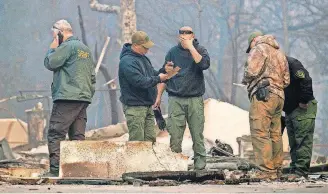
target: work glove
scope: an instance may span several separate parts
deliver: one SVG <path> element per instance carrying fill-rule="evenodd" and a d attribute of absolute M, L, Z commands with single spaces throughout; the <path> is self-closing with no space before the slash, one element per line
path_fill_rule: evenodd
<path fill-rule="evenodd" d="M 156 121 L 157 124 L 160 130 L 164 131 L 166 127 L 166 123 L 163 117 L 161 112 L 160 107 L 157 107 L 153 108 L 153 109 Z"/>

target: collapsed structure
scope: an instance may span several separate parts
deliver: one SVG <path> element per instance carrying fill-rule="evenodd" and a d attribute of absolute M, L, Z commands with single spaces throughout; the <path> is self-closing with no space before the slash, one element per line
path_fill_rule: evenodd
<path fill-rule="evenodd" d="M 161 131 L 157 128 L 157 141 L 154 145 L 149 142 L 128 142 L 128 130 L 126 124 L 122 123 L 86 132 L 86 141 L 65 141 L 61 143 L 61 164 L 60 173 L 61 179 L 70 178 L 98 179 L 123 180 L 130 183 L 138 180 L 142 182 L 157 179 L 163 179 L 174 180 L 183 178 L 198 181 L 207 181 L 215 179 L 223 181 L 227 183 L 237 183 L 253 181 L 258 181 L 254 175 L 253 171 L 258 168 L 253 162 L 252 147 L 249 136 L 249 131 L 248 112 L 230 104 L 212 99 L 207 99 L 205 102 L 205 126 L 204 130 L 205 144 L 208 154 L 206 171 L 202 174 L 187 170 L 192 168 L 192 160 L 193 154 L 192 145 L 192 141 L 187 125 L 182 145 L 183 150 L 182 154 L 173 153 L 169 148 L 170 137 L 166 131 Z M 0 172 L 1 177 L 37 177 L 43 172 L 48 170 L 48 152 L 47 145 L 41 145 L 37 148 L 29 149 L 23 146 L 18 147 L 14 143 L 9 141 L 10 147 L 14 148 L 14 158 L 0 161 Z M 288 140 L 285 133 L 284 140 L 284 152 L 288 155 Z M 288 157 L 285 163 L 288 164 Z"/>

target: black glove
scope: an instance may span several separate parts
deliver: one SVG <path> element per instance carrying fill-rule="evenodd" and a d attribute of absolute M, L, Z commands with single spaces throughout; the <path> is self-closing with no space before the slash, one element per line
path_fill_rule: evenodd
<path fill-rule="evenodd" d="M 285 119 L 285 117 L 283 116 L 281 116 L 281 136 L 284 132 L 284 130 L 286 126 Z"/>
<path fill-rule="evenodd" d="M 162 115 L 161 111 L 159 107 L 155 107 L 157 108 L 153 109 L 157 125 L 158 125 L 159 129 L 163 131 L 164 129 L 165 131 L 166 123 Z"/>

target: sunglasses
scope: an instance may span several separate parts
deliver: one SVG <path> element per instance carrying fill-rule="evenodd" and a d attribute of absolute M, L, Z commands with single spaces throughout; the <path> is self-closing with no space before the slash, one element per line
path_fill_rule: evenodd
<path fill-rule="evenodd" d="M 179 30 L 179 34 L 193 34 L 193 32 L 189 30 Z"/>
<path fill-rule="evenodd" d="M 54 31 L 58 30 L 58 31 L 62 32 L 62 30 L 54 26 L 52 26 L 51 30 Z"/>

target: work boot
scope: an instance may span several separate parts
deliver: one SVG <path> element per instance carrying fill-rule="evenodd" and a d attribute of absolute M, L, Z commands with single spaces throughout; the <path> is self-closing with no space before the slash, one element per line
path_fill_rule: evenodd
<path fill-rule="evenodd" d="M 277 171 L 277 176 L 279 180 L 281 176 L 282 178 L 283 173 L 282 168 L 278 168 Z"/>
<path fill-rule="evenodd" d="M 298 174 L 294 173 L 290 174 L 290 173 L 286 174 L 285 174 L 280 177 L 280 180 L 285 181 L 292 182 L 296 182 L 302 179 L 303 177 L 304 179 L 304 177 Z"/>
<path fill-rule="evenodd" d="M 194 157 L 194 169 L 197 170 L 204 170 L 206 166 L 206 157 Z"/>
<path fill-rule="evenodd" d="M 307 177 L 307 175 L 302 172 L 295 169 L 291 169 L 289 173 L 287 174 L 282 175 L 280 178 L 280 180 L 285 181 L 291 182 L 298 181 L 302 179 L 308 178 Z"/>

